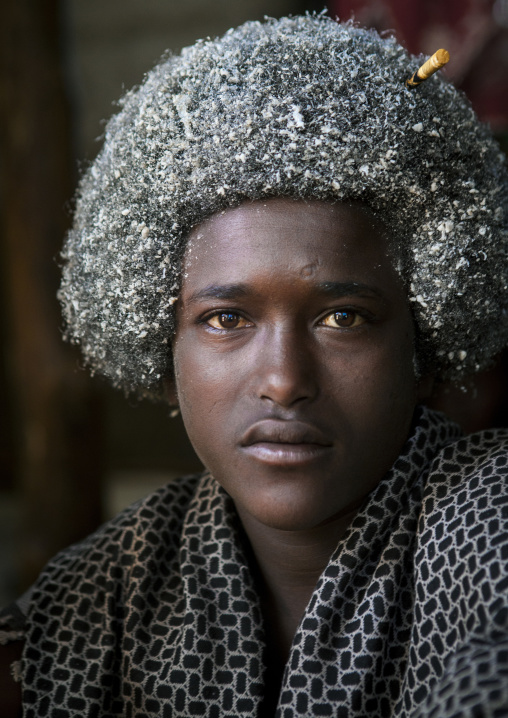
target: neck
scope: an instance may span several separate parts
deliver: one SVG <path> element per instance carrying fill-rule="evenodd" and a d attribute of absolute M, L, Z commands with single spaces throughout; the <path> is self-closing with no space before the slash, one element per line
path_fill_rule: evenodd
<path fill-rule="evenodd" d="M 328 563 L 333 552 L 357 511 L 358 506 L 354 506 L 345 513 L 334 518 L 325 524 L 310 529 L 289 531 L 278 529 L 261 524 L 254 518 L 237 507 L 252 553 L 251 558 L 258 587 L 266 627 L 278 643 L 274 648 L 278 653 L 281 660 L 285 663 L 296 630 L 321 574 Z"/>

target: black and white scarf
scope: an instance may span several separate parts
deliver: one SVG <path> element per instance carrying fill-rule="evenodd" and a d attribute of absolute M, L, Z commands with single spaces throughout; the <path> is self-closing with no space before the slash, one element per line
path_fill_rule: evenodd
<path fill-rule="evenodd" d="M 461 439 L 456 427 L 441 415 L 419 407 L 413 432 L 393 467 L 372 492 L 343 537 L 319 581 L 294 638 L 282 683 L 277 718 L 302 716 L 379 717 L 508 716 L 508 432 L 493 430 Z M 131 507 L 80 544 L 61 553 L 45 568 L 32 594 L 25 627 L 25 647 L 22 666 L 24 718 L 102 718 L 120 716 L 127 718 L 262 717 L 263 713 L 265 637 L 259 601 L 244 550 L 233 502 L 209 475 L 177 480 Z"/>

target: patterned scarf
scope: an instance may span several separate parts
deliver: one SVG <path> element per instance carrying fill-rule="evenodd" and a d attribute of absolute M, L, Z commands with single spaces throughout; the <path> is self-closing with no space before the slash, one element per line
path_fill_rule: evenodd
<path fill-rule="evenodd" d="M 508 715 L 508 491 L 505 480 L 508 457 L 506 431 L 488 432 L 460 439 L 457 427 L 435 412 L 419 408 L 412 433 L 395 464 L 369 496 L 336 549 L 318 583 L 295 636 L 284 675 L 276 717 L 306 716 L 373 717 L 488 715 Z M 109 715 L 130 718 L 250 717 L 267 715 L 263 708 L 265 639 L 259 601 L 244 549 L 233 502 L 209 474 L 173 482 L 130 508 L 80 544 L 61 553 L 45 568 L 34 590 L 27 619 L 23 672 L 24 718 L 104 718 Z M 492 712 L 473 712 L 488 703 Z"/>

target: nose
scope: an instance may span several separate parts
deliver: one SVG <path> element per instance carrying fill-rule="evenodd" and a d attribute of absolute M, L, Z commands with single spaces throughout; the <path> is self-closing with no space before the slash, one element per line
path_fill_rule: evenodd
<path fill-rule="evenodd" d="M 280 327 L 268 332 L 261 343 L 256 359 L 257 394 L 259 398 L 274 403 L 283 407 L 289 407 L 298 402 L 313 400 L 318 392 L 318 371 L 310 339 L 305 333 L 297 328 L 284 328 Z"/>

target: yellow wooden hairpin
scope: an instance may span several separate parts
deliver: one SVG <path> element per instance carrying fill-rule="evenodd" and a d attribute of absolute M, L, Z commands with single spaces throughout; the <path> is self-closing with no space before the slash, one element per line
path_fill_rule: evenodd
<path fill-rule="evenodd" d="M 447 64 L 450 58 L 450 55 L 448 51 L 444 49 L 440 49 L 430 57 L 412 76 L 412 77 L 406 80 L 405 84 L 408 89 L 412 89 L 416 87 L 431 76 L 446 64 Z"/>

